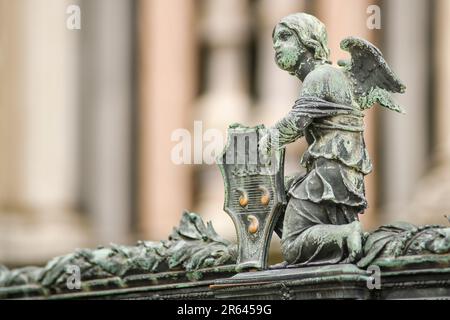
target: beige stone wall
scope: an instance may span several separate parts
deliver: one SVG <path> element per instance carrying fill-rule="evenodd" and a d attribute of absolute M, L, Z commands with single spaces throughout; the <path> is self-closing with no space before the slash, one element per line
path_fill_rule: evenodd
<path fill-rule="evenodd" d="M 1 124 L 0 135 L 0 260 L 9 263 L 25 263 L 61 253 L 87 243 L 85 235 L 89 232 L 83 223 L 81 216 L 77 214 L 77 191 L 79 174 L 77 164 L 77 122 L 79 97 L 77 92 L 78 82 L 78 35 L 69 32 L 65 26 L 65 11 L 70 1 L 29 1 L 25 0 L 13 1 L 1 0 L 0 5 L 0 28 L 2 33 L 0 40 L 0 86 L 1 90 L 0 111 Z"/>
<path fill-rule="evenodd" d="M 347 56 L 339 47 L 340 40 L 350 34 L 366 38 L 379 46 L 393 69 L 407 85 L 407 94 L 397 98 L 408 112 L 403 116 L 375 107 L 366 114 L 366 141 L 375 166 L 374 171 L 366 180 L 370 209 L 361 218 L 365 227 L 371 229 L 384 222 L 401 219 L 416 223 L 443 222 L 442 215 L 450 215 L 449 185 L 450 141 L 448 127 L 447 88 L 450 84 L 448 59 L 450 36 L 446 14 L 449 10 L 446 0 L 438 0 L 433 7 L 427 1 L 413 0 L 386 1 L 336 0 L 299 1 L 295 0 L 141 0 L 137 1 L 115 0 L 0 0 L 0 262 L 19 264 L 38 262 L 79 247 L 111 242 L 130 243 L 138 239 L 156 240 L 166 237 L 177 223 L 183 209 L 193 210 L 212 221 L 219 232 L 229 238 L 234 238 L 233 224 L 223 209 L 223 182 L 216 165 L 203 164 L 175 165 L 170 158 L 175 142 L 170 140 L 174 129 L 185 128 L 193 134 L 194 121 L 201 121 L 203 130 L 216 129 L 224 134 L 228 124 L 235 122 L 271 125 L 288 112 L 301 90 L 298 80 L 275 67 L 271 39 L 272 29 L 278 20 L 291 12 L 304 11 L 316 14 L 327 25 L 333 62 Z M 300 171 L 299 158 L 305 147 L 305 142 L 297 142 L 287 148 L 286 170 L 288 174 Z M 66 7 L 71 4 L 81 5 L 82 30 L 72 31 L 66 29 Z M 381 30 L 367 29 L 367 6 L 381 5 Z M 442 41 L 429 42 L 430 34 Z M 429 86 L 430 78 L 436 86 Z"/>

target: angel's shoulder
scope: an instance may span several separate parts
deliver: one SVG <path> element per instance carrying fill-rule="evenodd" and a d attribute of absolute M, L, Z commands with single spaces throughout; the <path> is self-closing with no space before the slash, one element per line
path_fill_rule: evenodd
<path fill-rule="evenodd" d="M 323 64 L 318 66 L 313 70 L 305 77 L 304 84 L 305 85 L 312 83 L 319 83 L 317 82 L 327 83 L 344 80 L 346 77 L 342 69 L 329 64 Z"/>
<path fill-rule="evenodd" d="M 352 92 L 350 84 L 346 75 L 341 68 L 338 68 L 328 64 L 324 64 L 317 67 L 306 76 L 303 82 L 302 91 L 302 95 L 314 96 L 331 101 L 344 102 L 351 98 L 351 92 Z"/>

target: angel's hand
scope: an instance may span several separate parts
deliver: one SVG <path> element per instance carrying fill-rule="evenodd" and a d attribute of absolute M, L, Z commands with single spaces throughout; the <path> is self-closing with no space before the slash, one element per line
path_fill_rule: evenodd
<path fill-rule="evenodd" d="M 271 140 L 270 133 L 267 133 L 261 137 L 258 144 L 258 149 L 260 153 L 263 157 L 269 157 L 271 153 Z"/>

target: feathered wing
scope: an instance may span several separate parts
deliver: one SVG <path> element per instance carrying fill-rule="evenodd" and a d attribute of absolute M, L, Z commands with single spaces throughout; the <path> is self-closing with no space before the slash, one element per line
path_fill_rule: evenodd
<path fill-rule="evenodd" d="M 392 99 L 391 93 L 404 93 L 406 87 L 394 73 L 384 59 L 379 49 L 369 42 L 363 39 L 355 37 L 348 37 L 341 41 L 340 45 L 343 50 L 348 51 L 351 55 L 351 61 L 339 61 L 338 64 L 343 67 L 350 75 L 354 83 L 354 92 L 362 109 L 370 108 L 373 104 L 378 103 L 382 106 L 397 112 L 404 113 L 403 109 Z"/>

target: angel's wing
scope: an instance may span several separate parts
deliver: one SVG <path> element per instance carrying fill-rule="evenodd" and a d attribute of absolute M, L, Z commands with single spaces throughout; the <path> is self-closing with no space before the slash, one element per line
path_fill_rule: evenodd
<path fill-rule="evenodd" d="M 338 64 L 346 69 L 354 83 L 354 92 L 362 109 L 370 108 L 373 104 L 378 103 L 382 106 L 394 111 L 403 113 L 402 108 L 397 104 L 393 100 L 390 93 L 404 93 L 406 88 L 390 68 L 384 59 L 379 49 L 369 42 L 363 39 L 355 37 L 348 37 L 341 41 L 340 45 L 343 50 L 348 51 L 351 55 L 351 61 L 339 61 Z"/>

